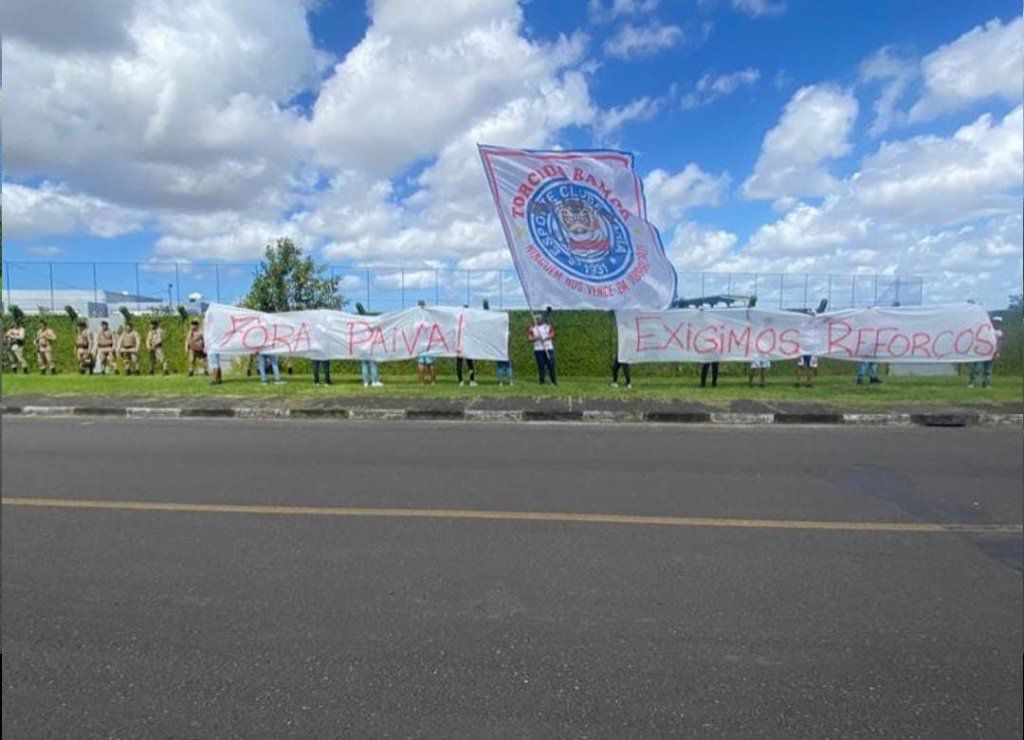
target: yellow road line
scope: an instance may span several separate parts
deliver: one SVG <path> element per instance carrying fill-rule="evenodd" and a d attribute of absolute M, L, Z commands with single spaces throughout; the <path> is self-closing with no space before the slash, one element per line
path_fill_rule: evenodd
<path fill-rule="evenodd" d="M 298 506 L 241 504 L 217 504 L 21 497 L 2 497 L 2 505 L 7 506 L 159 512 L 215 513 L 257 515 L 357 517 L 547 522 L 729 528 L 912 533 L 987 533 L 1024 534 L 1024 526 L 1017 524 L 923 523 L 724 518 L 555 512 L 508 511 L 493 510 L 349 507 Z"/>

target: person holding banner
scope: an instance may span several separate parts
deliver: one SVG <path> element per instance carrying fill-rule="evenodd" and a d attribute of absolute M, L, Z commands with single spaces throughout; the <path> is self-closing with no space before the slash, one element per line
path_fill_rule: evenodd
<path fill-rule="evenodd" d="M 311 361 L 314 383 L 315 387 L 320 385 L 320 376 L 322 370 L 324 379 L 324 385 L 332 385 L 330 362 L 329 360 L 317 360 L 315 359 Z"/>
<path fill-rule="evenodd" d="M 803 354 L 797 360 L 795 372 L 796 376 L 796 384 L 798 388 L 805 383 L 807 387 L 813 387 L 814 381 L 818 366 L 818 358 L 813 354 Z"/>
<path fill-rule="evenodd" d="M 273 375 L 275 385 L 285 384 L 281 377 L 279 362 L 277 354 L 267 354 L 259 353 L 257 360 L 257 366 L 262 384 L 268 383 L 267 376 L 267 363 L 269 362 Z"/>
<path fill-rule="evenodd" d="M 759 372 L 760 383 L 760 387 L 765 387 L 766 379 L 766 371 L 770 368 L 771 364 L 770 360 L 765 358 L 756 358 L 751 361 L 748 373 L 748 387 L 753 387 L 754 381 L 755 371 Z"/>
<path fill-rule="evenodd" d="M 612 380 L 610 386 L 614 388 L 619 387 L 618 378 L 620 370 L 622 371 L 626 389 L 631 389 L 631 367 L 629 363 L 623 363 L 616 359 L 612 365 Z"/>
<path fill-rule="evenodd" d="M 863 361 L 858 363 L 856 379 L 856 383 L 860 385 L 864 384 L 866 378 L 870 384 L 880 384 L 882 381 L 879 376 L 879 372 L 878 363 L 873 361 Z"/>
<path fill-rule="evenodd" d="M 526 336 L 528 341 L 532 341 L 535 358 L 537 365 L 540 385 L 545 384 L 545 376 L 549 377 L 552 385 L 557 385 L 554 348 L 555 328 L 540 314 L 534 314 L 534 323 L 527 331 Z"/>
<path fill-rule="evenodd" d="M 971 363 L 971 369 L 967 388 L 975 388 L 976 378 L 980 376 L 983 388 L 988 388 L 991 386 L 993 371 L 993 367 L 995 360 L 1001 354 L 1003 332 L 1001 331 L 1002 325 L 1002 317 L 996 315 L 990 319 L 994 330 L 994 340 L 995 348 L 992 359 Z"/>

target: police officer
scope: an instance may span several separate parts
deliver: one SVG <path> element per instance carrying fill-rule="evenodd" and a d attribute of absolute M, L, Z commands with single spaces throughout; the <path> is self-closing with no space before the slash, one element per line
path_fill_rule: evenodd
<path fill-rule="evenodd" d="M 158 363 L 161 367 L 163 375 L 169 375 L 168 365 L 163 348 L 163 332 L 158 321 L 152 319 L 146 339 L 146 346 L 148 351 L 150 366 L 150 375 L 155 374 L 155 370 Z"/>
<path fill-rule="evenodd" d="M 80 374 L 91 374 L 93 367 L 93 358 L 92 351 L 94 339 L 92 333 L 89 329 L 86 320 L 79 320 L 77 324 L 78 328 L 76 335 L 76 356 L 78 363 L 78 369 Z"/>
<path fill-rule="evenodd" d="M 26 332 L 24 327 L 20 321 L 15 320 L 14 325 L 5 332 L 4 339 L 8 352 L 16 373 L 19 368 L 25 374 L 29 373 L 28 365 L 24 355 L 24 348 Z"/>
<path fill-rule="evenodd" d="M 126 322 L 118 344 L 119 352 L 124 363 L 126 376 L 134 373 L 138 375 L 140 373 L 139 360 L 139 351 L 141 343 L 141 338 L 131 322 Z"/>
<path fill-rule="evenodd" d="M 107 321 L 102 321 L 100 331 L 96 334 L 95 355 L 96 361 L 100 374 L 106 374 L 107 366 L 110 361 L 114 362 L 116 371 L 116 355 L 115 350 L 116 338 Z"/>
<path fill-rule="evenodd" d="M 195 366 L 198 361 L 202 361 L 204 366 L 204 374 L 209 375 L 209 370 L 206 361 L 205 341 L 202 328 L 200 326 L 198 319 L 193 319 L 190 323 L 190 327 L 187 334 L 185 342 L 185 348 L 188 360 L 188 375 L 192 377 L 195 373 Z"/>
<path fill-rule="evenodd" d="M 57 373 L 53 360 L 53 344 L 57 338 L 56 334 L 46 321 L 42 319 L 36 333 L 34 342 L 37 354 L 37 360 L 41 374 L 46 374 L 47 371 L 54 375 Z"/>

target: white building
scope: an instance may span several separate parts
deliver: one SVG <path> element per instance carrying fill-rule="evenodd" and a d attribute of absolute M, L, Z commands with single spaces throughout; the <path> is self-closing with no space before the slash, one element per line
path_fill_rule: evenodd
<path fill-rule="evenodd" d="M 99 317 L 117 314 L 121 307 L 125 307 L 134 314 L 144 315 L 153 313 L 160 309 L 167 310 L 167 304 L 164 299 L 105 290 L 74 290 L 62 289 L 51 291 L 47 289 L 15 289 L 3 291 L 4 308 L 8 310 L 11 305 L 16 305 L 27 315 L 34 315 L 44 313 L 63 313 L 65 306 L 70 305 L 79 315 Z"/>

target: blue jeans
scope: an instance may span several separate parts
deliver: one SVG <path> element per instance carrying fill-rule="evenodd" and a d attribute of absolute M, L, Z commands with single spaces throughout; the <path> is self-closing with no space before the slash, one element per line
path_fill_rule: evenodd
<path fill-rule="evenodd" d="M 879 374 L 877 362 L 860 362 L 858 365 L 856 378 L 858 383 L 863 383 L 866 378 L 876 381 L 879 380 Z"/>
<path fill-rule="evenodd" d="M 511 383 L 513 376 L 513 369 L 511 361 L 498 361 L 496 367 L 496 372 L 499 383 L 505 380 Z"/>
<path fill-rule="evenodd" d="M 368 360 L 363 360 L 361 363 L 361 370 L 362 382 L 365 384 L 370 384 L 378 382 L 378 366 L 376 361 Z"/>
<path fill-rule="evenodd" d="M 275 382 L 280 380 L 279 360 L 277 355 L 268 355 L 260 354 L 257 359 L 257 364 L 261 382 L 267 382 L 265 361 L 269 358 Z"/>
<path fill-rule="evenodd" d="M 971 363 L 969 383 L 973 385 L 975 383 L 977 376 L 981 376 L 983 388 L 991 385 L 994 364 L 992 360 L 988 360 Z"/>

